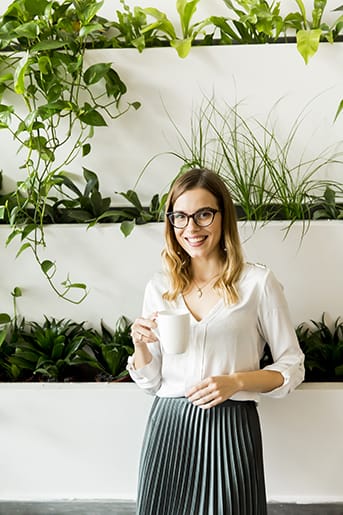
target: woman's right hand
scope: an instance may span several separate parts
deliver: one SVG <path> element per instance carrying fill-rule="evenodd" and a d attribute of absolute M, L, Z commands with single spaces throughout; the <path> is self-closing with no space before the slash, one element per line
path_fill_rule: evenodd
<path fill-rule="evenodd" d="M 148 343 L 153 343 L 159 340 L 153 330 L 157 328 L 156 317 L 157 319 L 157 313 L 153 313 L 150 317 L 146 318 L 137 318 L 132 325 L 131 330 L 131 334 L 135 347 L 145 346 Z"/>

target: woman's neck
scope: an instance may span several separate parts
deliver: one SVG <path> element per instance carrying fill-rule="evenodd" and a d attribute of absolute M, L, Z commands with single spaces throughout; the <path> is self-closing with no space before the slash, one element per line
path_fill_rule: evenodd
<path fill-rule="evenodd" d="M 198 283 L 203 283 L 208 281 L 215 277 L 220 275 L 223 267 L 222 261 L 218 259 L 211 260 L 192 260 L 192 264 L 191 268 L 192 272 L 192 278 Z"/>

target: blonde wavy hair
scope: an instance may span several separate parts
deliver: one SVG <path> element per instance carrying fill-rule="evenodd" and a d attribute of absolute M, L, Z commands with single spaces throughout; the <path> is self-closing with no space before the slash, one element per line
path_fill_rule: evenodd
<path fill-rule="evenodd" d="M 164 293 L 164 298 L 169 301 L 175 300 L 178 295 L 186 291 L 192 279 L 191 258 L 177 242 L 174 229 L 167 217 L 167 213 L 172 211 L 176 199 L 187 191 L 198 188 L 206 189 L 215 197 L 222 215 L 222 235 L 220 244 L 223 262 L 223 269 L 221 274 L 214 285 L 216 289 L 221 291 L 226 302 L 230 304 L 236 303 L 239 299 L 237 287 L 237 283 L 241 274 L 244 262 L 242 249 L 238 231 L 236 213 L 231 196 L 223 180 L 213 171 L 203 168 L 194 168 L 179 176 L 173 184 L 166 201 L 165 230 L 165 244 L 162 255 L 167 273 L 169 277 L 169 290 Z"/>

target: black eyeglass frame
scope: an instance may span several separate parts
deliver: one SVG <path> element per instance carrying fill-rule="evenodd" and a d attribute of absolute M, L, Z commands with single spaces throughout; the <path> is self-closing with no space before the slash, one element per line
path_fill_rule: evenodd
<path fill-rule="evenodd" d="M 171 211 L 166 213 L 166 215 L 169 221 L 173 227 L 179 229 L 183 229 L 187 227 L 190 219 L 193 219 L 194 223 L 199 227 L 207 227 L 209 226 L 213 223 L 216 213 L 221 212 L 221 210 L 208 207 L 204 208 L 201 208 L 191 214 L 188 214 L 182 211 Z M 196 220 L 195 217 L 200 213 L 205 211 L 213 213 L 212 214 L 212 218 L 210 222 L 204 225 L 200 225 Z M 176 214 L 181 214 L 185 216 L 186 218 L 186 224 L 181 227 L 178 226 L 173 223 L 172 218 Z"/>

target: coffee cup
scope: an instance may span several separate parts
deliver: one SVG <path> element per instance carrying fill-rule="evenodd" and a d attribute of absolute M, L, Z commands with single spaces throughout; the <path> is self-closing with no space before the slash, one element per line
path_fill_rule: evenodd
<path fill-rule="evenodd" d="M 159 312 L 156 320 L 158 328 L 160 341 L 163 351 L 168 354 L 180 354 L 186 352 L 188 346 L 190 334 L 190 316 L 188 312 L 180 311 L 165 310 Z"/>

